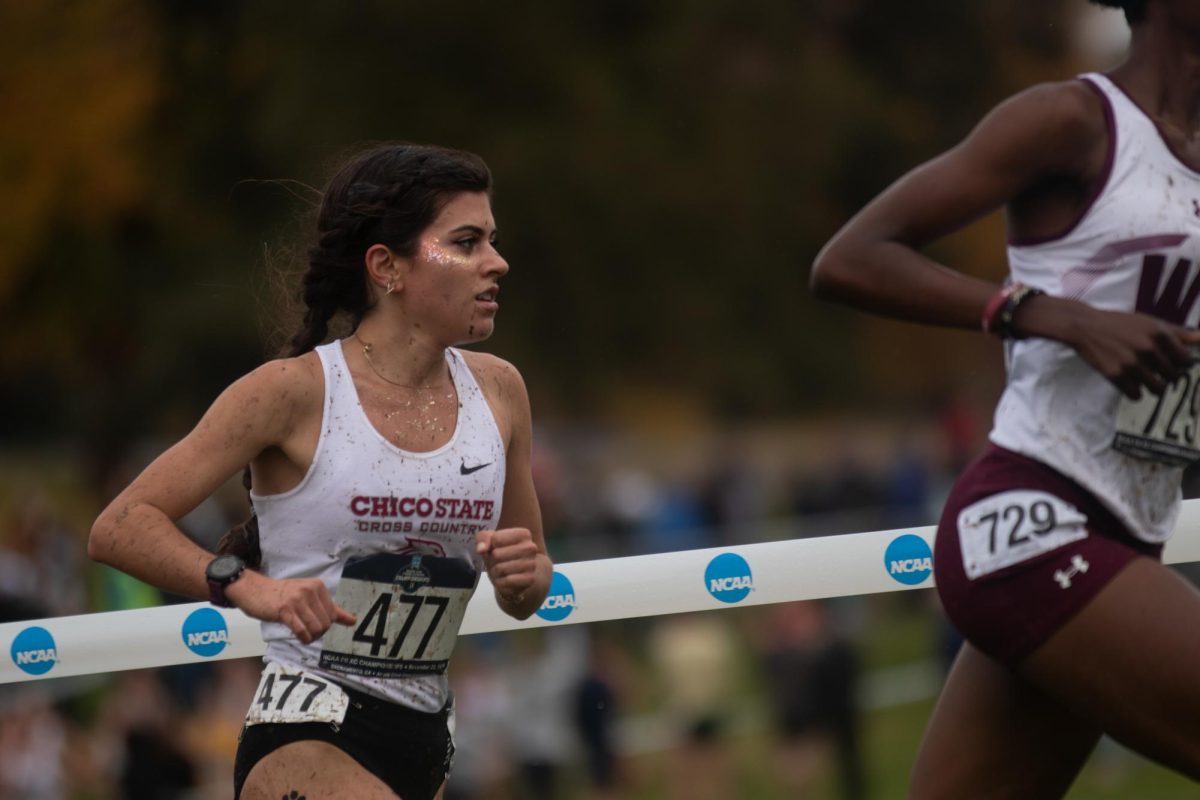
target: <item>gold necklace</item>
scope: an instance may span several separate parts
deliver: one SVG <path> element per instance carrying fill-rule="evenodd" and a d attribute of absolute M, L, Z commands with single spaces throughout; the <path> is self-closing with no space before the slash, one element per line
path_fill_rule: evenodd
<path fill-rule="evenodd" d="M 429 414 L 436 414 L 437 398 L 433 391 L 436 385 L 414 386 L 393 381 L 381 373 L 371 359 L 372 345 L 362 340 L 356 332 L 350 335 L 361 344 L 364 359 L 374 374 L 386 384 L 415 391 L 415 407 L 413 398 L 405 400 L 402 407 L 390 397 L 385 398 L 388 404 L 397 403 L 396 407 L 384 412 L 384 420 L 389 422 L 397 415 L 406 415 L 414 411 L 417 415 L 416 419 L 407 420 L 408 426 L 414 430 L 407 435 L 400 429 L 393 429 L 393 436 L 397 442 L 403 443 L 414 433 L 435 437 L 446 432 L 445 423 L 440 423 L 438 415 L 429 419 Z M 445 394 L 445 400 L 452 403 L 454 399 L 453 391 Z"/>
<path fill-rule="evenodd" d="M 350 336 L 360 343 L 364 359 L 372 371 L 382 380 L 387 383 L 397 387 L 415 390 L 429 390 L 435 388 L 435 385 L 414 386 L 393 381 L 382 374 L 373 362 L 370 356 L 372 349 L 372 345 L 361 339 L 356 332 Z"/>

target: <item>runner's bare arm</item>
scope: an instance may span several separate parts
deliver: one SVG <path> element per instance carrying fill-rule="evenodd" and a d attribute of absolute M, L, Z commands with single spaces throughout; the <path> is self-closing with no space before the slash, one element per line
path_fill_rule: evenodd
<path fill-rule="evenodd" d="M 95 520 L 88 543 L 88 554 L 93 559 L 111 565 L 170 592 L 193 597 L 208 596 L 204 570 L 212 555 L 186 537 L 174 524 L 268 447 L 282 447 L 294 424 L 305 398 L 306 367 L 296 358 L 265 364 L 229 386 L 214 402 L 193 431 L 153 461 Z"/>
<path fill-rule="evenodd" d="M 484 531 L 479 534 L 478 544 L 494 588 L 498 604 L 508 614 L 518 619 L 526 619 L 542 605 L 549 590 L 553 569 L 544 540 L 541 515 L 532 476 L 532 420 L 528 395 L 523 379 L 514 366 L 497 359 L 492 366 L 496 379 L 497 396 L 507 418 L 508 438 L 506 445 L 506 475 L 501 516 L 497 531 Z"/>
<path fill-rule="evenodd" d="M 951 270 L 919 252 L 925 245 L 1008 203 L 1050 175 L 1083 179 L 1102 162 L 1106 130 L 1100 101 L 1088 87 L 1077 81 L 1036 86 L 1003 102 L 987 115 L 962 143 L 899 179 L 856 215 L 833 237 L 817 257 L 810 280 L 815 293 L 884 315 L 948 326 L 978 329 L 984 307 L 998 285 Z"/>
<path fill-rule="evenodd" d="M 945 326 L 980 329 L 982 312 L 998 286 L 947 268 L 920 252 L 921 247 L 1022 196 L 1047 179 L 1067 179 L 1089 189 L 1102 171 L 1109 136 L 1100 99 L 1079 80 L 1033 87 L 1005 101 L 984 118 L 963 143 L 902 177 L 849 221 L 818 255 L 810 279 L 815 293 L 884 315 Z M 1144 386 L 1159 394 L 1192 363 L 1188 347 L 1200 341 L 1200 334 L 1144 314 L 1099 310 L 1074 300 L 1040 294 L 1021 304 L 1013 323 L 1021 335 L 1054 339 L 1074 348 L 1081 358 L 1130 398 L 1137 398 Z"/>

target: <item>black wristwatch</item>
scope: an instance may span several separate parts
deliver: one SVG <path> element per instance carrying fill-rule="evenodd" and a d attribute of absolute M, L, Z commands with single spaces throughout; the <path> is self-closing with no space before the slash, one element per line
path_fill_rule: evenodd
<path fill-rule="evenodd" d="M 246 568 L 245 562 L 238 556 L 230 554 L 216 556 L 208 565 L 206 569 L 206 576 L 209 589 L 209 600 L 212 605 L 224 608 L 228 608 L 233 606 L 226 596 L 225 589 L 242 575 Z"/>

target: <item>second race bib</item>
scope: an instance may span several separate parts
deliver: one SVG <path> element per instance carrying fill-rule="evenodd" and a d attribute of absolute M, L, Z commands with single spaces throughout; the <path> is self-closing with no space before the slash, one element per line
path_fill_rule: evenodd
<path fill-rule="evenodd" d="M 317 722 L 326 722 L 336 725 L 341 724 L 348 709 L 349 699 L 345 691 L 337 685 L 298 668 L 271 662 L 265 667 L 246 717 L 246 724 Z"/>

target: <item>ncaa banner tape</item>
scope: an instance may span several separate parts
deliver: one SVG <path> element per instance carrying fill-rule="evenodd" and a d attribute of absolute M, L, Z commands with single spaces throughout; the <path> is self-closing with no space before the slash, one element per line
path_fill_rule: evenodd
<path fill-rule="evenodd" d="M 528 621 L 513 620 L 497 608 L 486 574 L 466 610 L 460 633 L 467 634 L 731 608 L 735 607 L 932 587 L 932 548 L 933 526 L 560 564 L 556 565 L 548 598 Z M 259 656 L 265 651 L 258 623 L 235 609 L 218 609 L 204 602 L 0 624 L 0 684 L 220 659 Z M 1200 500 L 1185 501 L 1176 532 L 1163 554 L 1165 563 L 1200 562 Z"/>

